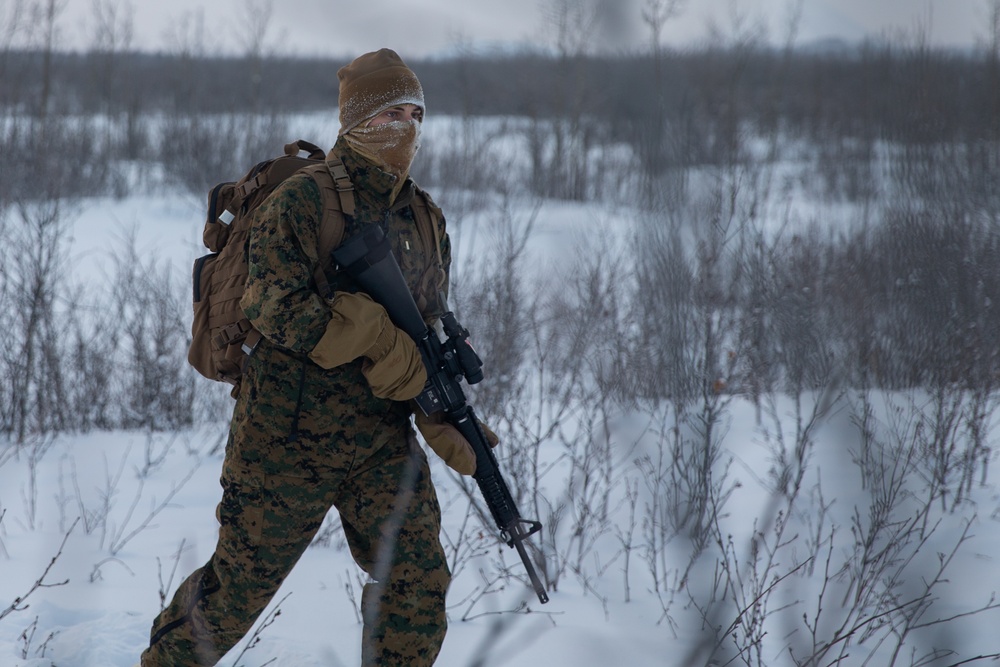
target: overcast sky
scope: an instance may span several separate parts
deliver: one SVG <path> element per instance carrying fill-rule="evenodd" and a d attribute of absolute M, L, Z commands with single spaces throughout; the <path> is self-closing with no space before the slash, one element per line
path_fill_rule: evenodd
<path fill-rule="evenodd" d="M 264 38 L 271 50 L 306 55 L 352 56 L 387 45 L 409 57 L 441 55 L 464 43 L 483 48 L 493 45 L 554 42 L 552 23 L 545 15 L 557 0 L 274 0 L 272 17 Z M 801 44 L 828 37 L 859 39 L 867 35 L 912 34 L 922 27 L 936 45 L 957 46 L 970 45 L 986 36 L 987 8 L 994 0 L 804 0 L 796 41 Z M 182 34 L 192 37 L 198 17 L 204 24 L 204 42 L 208 52 L 240 53 L 248 30 L 240 18 L 251 8 L 268 0 L 98 0 L 133 7 L 133 46 L 147 51 L 173 50 Z M 712 24 L 724 33 L 732 33 L 734 9 L 746 25 L 763 25 L 773 42 L 783 43 L 790 10 L 796 0 L 684 0 L 682 13 L 667 24 L 662 39 L 667 46 L 685 46 L 705 39 Z M 86 48 L 94 31 L 94 0 L 68 0 L 59 22 L 61 42 L 74 49 Z M 632 34 L 620 42 L 638 47 L 648 45 L 649 37 L 637 16 L 647 0 L 589 0 L 606 2 L 613 7 L 625 8 L 632 18 Z M 0 0 L 0 12 L 14 5 L 17 0 Z"/>

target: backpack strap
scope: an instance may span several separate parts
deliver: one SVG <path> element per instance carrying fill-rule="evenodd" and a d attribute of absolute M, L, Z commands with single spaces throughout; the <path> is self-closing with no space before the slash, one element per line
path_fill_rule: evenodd
<path fill-rule="evenodd" d="M 425 240 L 433 240 L 433 253 L 436 258 L 437 267 L 443 267 L 443 259 L 441 253 L 441 240 L 438 226 L 438 222 L 432 214 L 428 202 L 428 196 L 421 188 L 416 188 L 415 195 L 411 203 L 419 232 Z"/>
<path fill-rule="evenodd" d="M 310 166 L 303 170 L 314 180 L 320 192 L 321 200 L 321 219 L 318 232 L 318 253 L 319 263 L 314 272 L 314 279 L 317 290 L 324 298 L 330 298 L 332 294 L 327 275 L 331 265 L 331 251 L 342 243 L 346 225 L 345 216 L 353 216 L 355 209 L 354 187 L 343 163 L 335 154 L 331 153 L 324 163 Z"/>
<path fill-rule="evenodd" d="M 331 152 L 326 161 L 326 166 L 330 175 L 333 179 L 339 199 L 340 209 L 345 216 L 353 217 L 355 213 L 355 208 L 354 187 L 351 181 L 345 166 L 337 155 Z"/>
<path fill-rule="evenodd" d="M 437 206 L 430 199 L 428 194 L 416 186 L 411 205 L 419 235 L 426 245 L 433 245 L 428 254 L 436 259 L 422 274 L 417 290 L 417 306 L 421 313 L 429 313 L 438 316 L 444 314 L 445 306 L 441 301 L 439 293 L 445 288 L 446 277 L 441 249 L 441 236 L 439 227 L 443 216 Z M 430 309 L 431 304 L 436 305 Z"/>
<path fill-rule="evenodd" d="M 301 170 L 313 179 L 319 190 L 321 198 L 321 218 L 318 234 L 318 263 L 313 276 L 317 290 L 325 299 L 333 296 L 327 275 L 332 265 L 331 253 L 343 241 L 346 225 L 346 218 L 353 216 L 356 209 L 355 190 L 345 166 L 338 156 L 331 151 L 323 163 L 311 165 Z M 418 306 L 423 313 L 429 303 L 439 302 L 438 292 L 443 286 L 445 279 L 441 252 L 440 211 L 423 190 L 417 187 L 411 202 L 419 237 L 428 245 L 433 245 L 429 253 L 435 260 L 422 276 L 418 290 Z"/>
<path fill-rule="evenodd" d="M 239 181 L 235 184 L 232 198 L 225 210 L 217 218 L 224 226 L 228 226 L 235 218 L 242 207 L 261 191 L 267 194 L 277 185 L 305 166 L 311 161 L 324 159 L 324 152 L 313 143 L 303 140 L 298 140 L 284 146 L 284 155 L 259 163 Z M 308 153 L 308 157 L 301 157 L 300 152 Z"/>

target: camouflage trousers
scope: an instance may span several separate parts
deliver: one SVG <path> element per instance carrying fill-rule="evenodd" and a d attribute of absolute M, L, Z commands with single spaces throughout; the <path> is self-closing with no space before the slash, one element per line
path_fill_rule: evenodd
<path fill-rule="evenodd" d="M 386 434 L 360 438 L 331 456 L 343 457 L 343 465 L 325 465 L 325 469 L 346 471 L 311 479 L 300 476 L 301 466 L 289 476 L 261 472 L 261 466 L 249 465 L 228 449 L 222 475 L 223 497 L 218 509 L 220 532 L 214 555 L 182 584 L 171 602 L 154 621 L 149 648 L 142 654 L 142 667 L 189 667 L 215 665 L 252 627 L 321 526 L 330 507 L 337 507 L 352 555 L 374 582 L 366 585 L 362 597 L 362 662 L 365 667 L 398 665 L 429 666 L 435 661 L 446 631 L 445 595 L 451 577 L 439 539 L 440 511 L 426 459 L 411 430 L 391 429 Z"/>

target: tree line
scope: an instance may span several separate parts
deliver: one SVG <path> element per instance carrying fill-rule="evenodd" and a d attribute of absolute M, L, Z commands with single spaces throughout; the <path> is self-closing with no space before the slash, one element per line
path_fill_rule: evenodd
<path fill-rule="evenodd" d="M 1000 52 L 988 49 L 944 50 L 922 44 L 872 39 L 859 44 L 785 50 L 758 44 L 613 55 L 555 55 L 539 52 L 458 55 L 447 59 L 410 59 L 437 114 L 560 118 L 571 109 L 611 127 L 619 136 L 628 137 L 627 127 L 654 114 L 664 114 L 676 123 L 687 117 L 759 129 L 775 126 L 813 140 L 838 141 L 871 137 L 914 144 L 996 138 L 1000 127 L 996 112 L 1000 97 Z M 293 113 L 334 109 L 337 104 L 337 69 L 349 59 L 251 55 L 230 57 L 167 53 L 89 51 L 84 53 L 9 49 L 0 52 L 0 105 L 7 113 L 34 114 L 114 115 L 172 113 L 212 114 L 250 110 L 261 113 Z"/>

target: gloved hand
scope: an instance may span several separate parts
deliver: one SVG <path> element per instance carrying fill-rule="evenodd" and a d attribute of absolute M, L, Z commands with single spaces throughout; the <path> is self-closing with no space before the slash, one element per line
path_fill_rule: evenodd
<path fill-rule="evenodd" d="M 454 426 L 444 420 L 441 411 L 428 417 L 418 408 L 415 413 L 415 422 L 417 427 L 424 439 L 434 452 L 451 468 L 463 475 L 473 475 L 476 471 L 476 457 L 471 445 Z M 495 448 L 499 443 L 499 439 L 490 428 L 480 421 L 480 425 L 490 446 Z"/>
<path fill-rule="evenodd" d="M 426 384 L 427 376 L 425 365 L 414 341 L 390 322 L 377 342 L 364 355 L 366 359 L 363 364 L 362 371 L 376 397 L 400 401 L 404 401 L 414 398 L 420 394 Z"/>
<path fill-rule="evenodd" d="M 321 339 L 309 354 L 310 359 L 323 368 L 329 369 L 365 356 L 362 370 L 376 397 L 400 401 L 410 400 L 420 394 L 427 379 L 426 370 L 416 345 L 411 338 L 392 324 L 384 308 L 364 293 L 336 292 L 331 302 L 331 318 Z"/>

